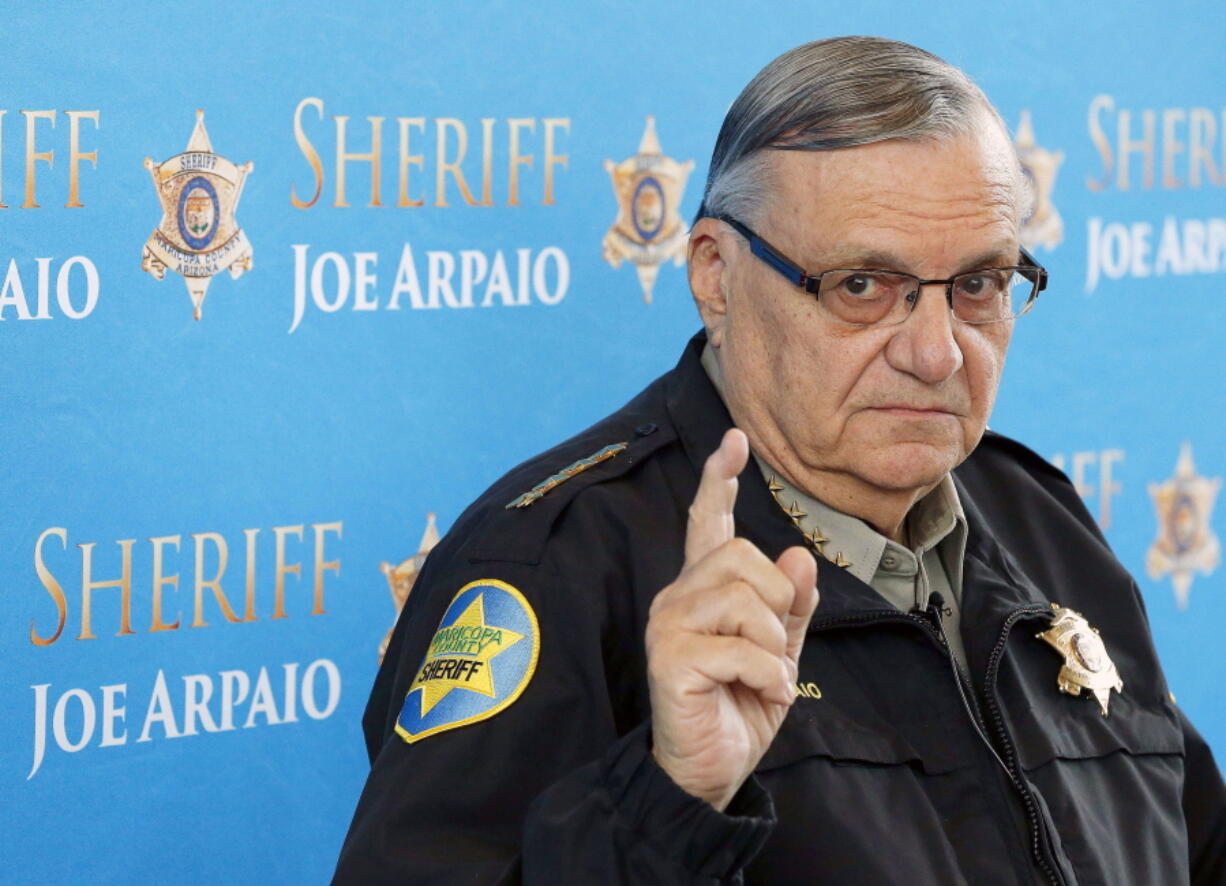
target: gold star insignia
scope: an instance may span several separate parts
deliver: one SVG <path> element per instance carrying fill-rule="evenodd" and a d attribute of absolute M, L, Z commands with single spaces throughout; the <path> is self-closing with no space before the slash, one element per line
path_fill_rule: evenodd
<path fill-rule="evenodd" d="M 804 540 L 814 553 L 833 562 L 839 567 L 848 568 L 851 564 L 844 559 L 841 552 L 833 560 L 825 552 L 822 546 L 830 540 L 823 535 L 818 527 L 814 526 L 806 532 L 802 520 L 809 515 L 800 506 L 798 501 L 793 499 L 790 506 L 785 505 L 779 494 L 787 489 L 773 473 L 767 477 L 768 488 L 779 507 L 801 533 Z"/>
<path fill-rule="evenodd" d="M 472 691 L 492 698 L 496 696 L 490 664 L 492 659 L 523 639 L 522 634 L 486 622 L 484 610 L 484 595 L 480 593 L 453 622 L 436 633 L 426 660 L 408 692 L 421 688 L 421 717 L 425 715 L 454 689 Z"/>

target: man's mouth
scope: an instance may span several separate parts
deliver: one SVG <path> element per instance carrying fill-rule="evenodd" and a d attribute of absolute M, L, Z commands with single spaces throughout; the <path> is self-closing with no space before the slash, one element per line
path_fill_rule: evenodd
<path fill-rule="evenodd" d="M 901 404 L 888 404 L 869 408 L 875 411 L 882 412 L 900 417 L 913 417 L 917 418 L 947 416 L 955 416 L 959 414 L 949 407 L 941 406 L 920 406 Z"/>

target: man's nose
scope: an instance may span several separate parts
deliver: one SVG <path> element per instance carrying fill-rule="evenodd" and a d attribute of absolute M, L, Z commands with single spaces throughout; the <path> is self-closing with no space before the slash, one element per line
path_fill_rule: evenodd
<path fill-rule="evenodd" d="M 952 314 L 948 299 L 948 284 L 933 283 L 924 285 L 916 295 L 916 302 L 910 314 L 887 345 L 886 354 L 888 360 L 895 368 L 908 373 L 929 384 L 937 384 L 953 376 L 963 366 L 963 353 L 954 335 L 954 324 L 958 322 Z"/>

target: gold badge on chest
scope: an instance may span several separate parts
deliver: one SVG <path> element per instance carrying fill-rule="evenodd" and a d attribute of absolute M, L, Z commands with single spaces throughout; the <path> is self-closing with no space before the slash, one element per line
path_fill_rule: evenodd
<path fill-rule="evenodd" d="M 1035 635 L 1045 641 L 1065 658 L 1058 677 L 1058 688 L 1062 692 L 1076 696 L 1084 689 L 1089 690 L 1098 701 L 1103 716 L 1107 716 L 1111 690 L 1122 692 L 1123 682 L 1097 630 L 1091 627 L 1079 612 L 1052 603 L 1053 617 L 1050 629 Z"/>

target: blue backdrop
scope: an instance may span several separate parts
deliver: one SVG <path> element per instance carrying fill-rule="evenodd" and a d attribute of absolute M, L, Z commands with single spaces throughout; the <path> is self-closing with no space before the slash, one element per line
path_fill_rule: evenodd
<path fill-rule="evenodd" d="M 698 323 L 683 277 L 653 225 L 693 215 L 718 126 L 731 99 L 764 62 L 803 40 L 870 32 L 924 45 L 976 77 L 1013 128 L 1041 199 L 1026 236 L 1053 279 L 1033 315 L 1019 323 L 993 426 L 1030 444 L 1068 470 L 1142 590 L 1174 693 L 1217 748 L 1226 746 L 1219 625 L 1226 616 L 1214 504 L 1226 463 L 1220 389 L 1226 256 L 1226 76 L 1220 60 L 1226 20 L 1221 3 L 1017 3 L 991 11 L 964 0 L 933 9 L 904 2 L 819 3 L 324 3 L 29 4 L 4 10 L 0 79 L 0 429 L 0 651 L 0 848 L 7 883 L 325 882 L 367 770 L 358 722 L 385 635 L 432 539 L 500 472 L 611 411 L 670 365 Z M 661 172 L 660 193 L 631 205 L 612 183 L 649 166 Z M 602 247 L 621 210 L 641 231 Z"/>

